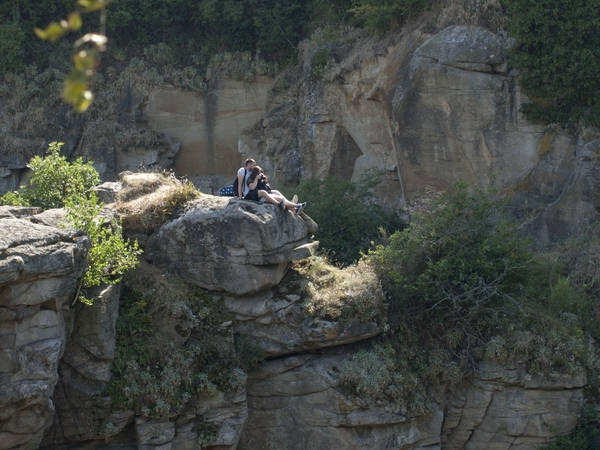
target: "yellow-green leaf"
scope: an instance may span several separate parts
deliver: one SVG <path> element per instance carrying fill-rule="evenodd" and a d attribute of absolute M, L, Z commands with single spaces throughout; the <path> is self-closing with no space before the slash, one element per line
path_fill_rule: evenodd
<path fill-rule="evenodd" d="M 98 52 L 94 50 L 82 50 L 73 55 L 73 61 L 76 69 L 86 72 L 93 71 L 97 68 L 99 60 Z"/>
<path fill-rule="evenodd" d="M 86 90 L 78 100 L 76 104 L 74 104 L 76 111 L 82 113 L 86 111 L 89 107 L 93 101 L 94 97 L 92 92 L 90 90 Z"/>
<path fill-rule="evenodd" d="M 77 81 L 71 80 L 67 78 L 64 83 L 62 97 L 65 101 L 71 104 L 75 104 L 83 95 L 83 94 L 87 89 L 87 84 Z"/>
<path fill-rule="evenodd" d="M 110 2 L 110 0 L 78 0 L 77 3 L 82 9 L 85 13 L 99 10 L 107 6 Z"/>
<path fill-rule="evenodd" d="M 45 29 L 34 28 L 34 32 L 39 38 L 44 40 L 48 40 L 54 43 L 64 35 L 68 30 L 68 25 L 66 21 L 61 21 L 61 23 L 53 22 L 48 25 Z"/>
<path fill-rule="evenodd" d="M 82 26 L 82 20 L 81 15 L 77 12 L 72 12 L 68 17 L 67 21 L 71 30 L 75 31 L 79 30 Z"/>

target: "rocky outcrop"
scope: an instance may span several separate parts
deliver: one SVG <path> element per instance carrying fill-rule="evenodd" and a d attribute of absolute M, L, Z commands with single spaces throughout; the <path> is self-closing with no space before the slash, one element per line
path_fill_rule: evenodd
<path fill-rule="evenodd" d="M 0 335 L 0 448 L 10 448 L 33 449 L 38 448 L 45 430 L 52 422 L 54 411 L 53 395 L 59 376 L 58 371 L 59 361 L 65 349 L 68 309 L 76 296 L 78 279 L 86 268 L 88 239 L 75 231 L 37 223 L 35 214 L 28 219 L 23 213 L 29 214 L 36 211 L 25 209 L 0 207 Z"/>
<path fill-rule="evenodd" d="M 298 269 L 281 270 L 285 278 L 264 276 L 262 264 L 288 265 L 294 258 L 309 254 L 291 251 L 299 245 L 313 245 L 311 238 L 314 225 L 308 216 L 281 211 L 275 206 L 202 195 L 171 220 L 159 227 L 148 240 L 148 258 L 163 265 L 144 264 L 128 280 L 128 288 L 138 290 L 155 304 L 146 312 L 154 318 L 151 338 L 173 351 L 192 338 L 201 343 L 212 337 L 226 359 L 235 351 L 234 336 L 242 336 L 268 358 L 247 376 L 238 369 L 234 370 L 235 388 L 204 393 L 180 411 L 161 418 L 115 407 L 107 392 L 115 350 L 115 329 L 119 287 L 98 289 L 93 307 L 79 307 L 69 310 L 84 265 L 88 242 L 84 236 L 56 226 L 63 219 L 59 209 L 42 213 L 30 208 L 0 208 L 2 259 L 0 267 L 0 328 L 4 336 L 0 358 L 3 413 L 0 417 L 0 448 L 52 448 L 103 442 L 106 449 L 127 445 L 139 448 L 202 448 L 227 449 L 318 449 L 342 446 L 349 449 L 494 448 L 509 450 L 532 449 L 573 428 L 582 404 L 586 376 L 552 374 L 547 378 L 530 376 L 519 364 L 499 366 L 489 361 L 482 362 L 476 374 L 424 412 L 412 412 L 401 403 L 352 394 L 342 381 L 341 369 L 368 340 L 384 331 L 373 311 L 383 312 L 383 296 L 377 278 L 371 279 L 360 266 L 352 272 L 312 269 L 331 280 L 316 291 Z M 209 279 L 211 301 L 228 314 L 214 325 L 220 330 L 217 336 L 202 335 L 203 308 L 194 310 L 186 303 L 193 290 L 205 283 Z M 186 267 L 199 267 L 200 260 L 211 270 L 227 267 L 259 280 L 238 293 L 229 280 L 207 273 L 201 276 Z M 344 298 L 338 312 L 330 302 L 322 313 L 315 295 Z M 118 199 L 122 184 L 106 186 L 106 198 Z M 246 239 L 228 237 L 235 232 L 246 233 Z M 157 175 L 142 175 L 143 180 L 152 179 Z"/>
<path fill-rule="evenodd" d="M 241 440 L 240 449 L 247 450 L 261 449 L 268 450 L 319 450 L 329 448 L 342 448 L 350 450 L 409 449 L 439 448 L 443 414 L 438 408 L 428 416 L 412 417 L 396 405 L 382 401 L 372 405 L 343 393 L 338 384 L 337 369 L 349 355 L 341 349 L 325 355 L 300 355 L 268 362 L 258 371 L 251 376 L 248 383 L 248 397 L 249 417 Z M 289 436 L 302 436 L 295 440 Z"/>
<path fill-rule="evenodd" d="M 198 286 L 210 290 L 227 292 L 238 295 L 254 293 L 277 285 L 283 277 L 290 261 L 306 258 L 316 250 L 316 242 L 311 240 L 317 225 L 305 214 L 296 215 L 288 211 L 282 211 L 276 205 L 264 204 L 232 198 L 205 195 L 189 203 L 184 214 L 160 228 L 149 240 L 146 249 L 146 258 L 154 264 L 168 267 Z"/>

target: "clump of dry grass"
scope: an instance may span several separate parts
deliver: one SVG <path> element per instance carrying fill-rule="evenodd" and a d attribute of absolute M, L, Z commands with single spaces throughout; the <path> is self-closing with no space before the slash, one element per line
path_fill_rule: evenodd
<path fill-rule="evenodd" d="M 140 234 L 149 235 L 179 212 L 187 202 L 202 195 L 190 181 L 178 179 L 172 175 L 153 173 L 129 173 L 122 176 L 123 188 L 119 193 L 117 201 L 117 208 L 123 220 L 123 228 L 129 234 Z"/>
<path fill-rule="evenodd" d="M 357 318 L 362 322 L 374 321 L 381 322 L 385 318 L 383 303 L 383 292 L 378 278 L 370 266 L 363 262 L 342 269 L 329 264 L 325 257 L 315 256 L 296 263 L 295 270 L 306 279 L 305 289 L 308 300 L 307 307 L 310 314 L 330 320 Z"/>

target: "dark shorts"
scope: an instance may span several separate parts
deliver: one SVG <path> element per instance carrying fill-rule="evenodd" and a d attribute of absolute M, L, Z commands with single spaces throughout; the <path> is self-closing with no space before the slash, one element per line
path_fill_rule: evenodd
<path fill-rule="evenodd" d="M 254 189 L 249 191 L 244 198 L 244 199 L 248 200 L 259 201 L 258 193 L 258 189 Z"/>

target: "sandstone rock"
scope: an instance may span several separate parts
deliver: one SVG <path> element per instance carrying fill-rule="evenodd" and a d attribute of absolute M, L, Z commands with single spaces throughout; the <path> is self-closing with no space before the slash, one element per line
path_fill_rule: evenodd
<path fill-rule="evenodd" d="M 583 389 L 586 384 L 586 378 L 584 373 L 573 376 L 555 374 L 549 378 L 533 377 L 519 367 L 501 367 L 489 361 L 480 364 L 480 373 L 469 385 L 455 391 L 451 397 L 444 423 L 444 438 L 443 448 L 450 450 L 491 448 L 500 450 L 531 449 L 537 448 L 550 441 L 554 436 L 568 433 L 575 427 L 583 401 Z"/>
<path fill-rule="evenodd" d="M 311 240 L 317 225 L 305 214 L 296 215 L 288 211 L 281 211 L 277 206 L 237 199 L 206 195 L 189 203 L 183 215 L 164 225 L 148 240 L 145 256 L 151 263 L 169 267 L 191 282 L 205 289 L 241 295 L 256 292 L 277 285 L 284 275 L 289 262 L 311 256 L 317 244 Z"/>
<path fill-rule="evenodd" d="M 0 448 L 12 448 L 33 449 L 38 447 L 45 429 L 51 424 L 54 408 L 52 398 L 58 378 L 58 366 L 65 347 L 65 314 L 74 298 L 77 288 L 77 282 L 85 267 L 89 243 L 88 238 L 72 230 L 33 223 L 25 218 L 0 218 L 0 336 L 0 411 Z M 12 217 L 23 216 L 16 209 Z"/>
<path fill-rule="evenodd" d="M 596 139 L 587 143 L 574 146 L 573 151 L 562 155 L 561 170 L 555 170 L 551 174 L 541 166 L 526 180 L 528 198 L 525 193 L 518 195 L 513 203 L 532 197 L 538 201 L 528 203 L 529 211 L 534 215 L 522 227 L 535 238 L 535 243 L 539 248 L 583 233 L 594 223 L 598 220 L 600 209 L 600 198 L 597 194 L 600 190 L 600 139 Z"/>
<path fill-rule="evenodd" d="M 442 413 L 437 407 L 431 415 L 419 417 L 407 417 L 396 405 L 384 403 L 369 407 L 357 403 L 342 393 L 337 386 L 336 370 L 345 358 L 342 351 L 333 354 L 295 356 L 266 362 L 261 370 L 251 375 L 248 384 L 248 401 L 249 415 L 240 444 L 240 450 L 253 450 L 258 448 L 266 450 L 319 450 L 327 448 L 362 449 L 366 450 L 438 448 L 443 417 Z M 299 440 L 291 436 L 302 436 Z"/>
<path fill-rule="evenodd" d="M 207 91 L 194 93 L 164 86 L 152 90 L 143 110 L 146 118 L 153 129 L 166 133 L 181 143 L 181 149 L 176 157 L 174 167 L 178 175 L 194 179 L 204 192 L 214 194 L 222 185 L 231 183 L 242 160 L 238 152 L 238 136 L 242 129 L 258 121 L 264 112 L 269 90 L 272 86 L 273 80 L 265 76 L 258 77 L 251 83 L 228 78 L 215 73 L 210 82 Z M 214 175 L 220 175 L 217 182 L 213 180 Z"/>
<path fill-rule="evenodd" d="M 224 296 L 224 305 L 234 316 L 234 329 L 236 333 L 247 337 L 264 351 L 265 356 L 269 358 L 338 346 L 365 340 L 380 334 L 382 329 L 375 320 L 361 320 L 357 317 L 330 319 L 322 318 L 310 312 L 305 304 L 308 300 L 305 292 L 298 286 L 291 285 L 285 280 L 276 288 L 264 291 L 254 295 L 246 295 L 242 297 Z M 374 311 L 383 311 L 383 294 L 380 290 L 373 293 L 371 307 Z M 364 288 L 371 289 L 371 285 Z"/>
<path fill-rule="evenodd" d="M 59 366 L 59 381 L 56 388 L 54 399 L 56 414 L 53 426 L 46 434 L 45 441 L 50 445 L 56 445 L 63 442 L 71 443 L 96 439 L 103 439 L 106 433 L 106 424 L 110 421 L 111 405 L 110 397 L 106 395 L 106 388 L 111 376 L 111 366 L 114 358 L 116 331 L 115 327 L 118 313 L 120 285 L 91 288 L 88 294 L 93 301 L 93 305 L 78 304 L 73 313 L 73 330 L 68 338 L 67 345 Z"/>

